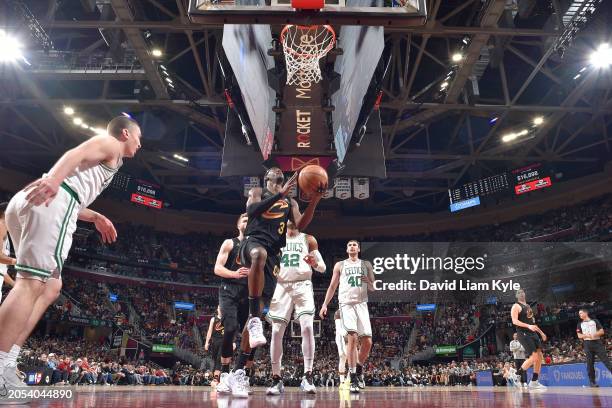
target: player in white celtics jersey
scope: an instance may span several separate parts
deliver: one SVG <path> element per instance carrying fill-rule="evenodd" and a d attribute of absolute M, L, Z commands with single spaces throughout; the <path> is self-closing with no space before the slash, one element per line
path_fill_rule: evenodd
<path fill-rule="evenodd" d="M 15 267 L 17 271 L 16 284 L 0 307 L 0 403 L 2 403 L 2 387 L 12 388 L 24 385 L 15 374 L 16 357 L 20 348 L 48 307 L 59 295 L 61 288 L 61 271 L 72 242 L 72 235 L 76 228 L 77 219 L 93 223 L 105 242 L 114 242 L 117 236 L 114 226 L 106 217 L 87 208 L 108 185 L 125 157 L 133 157 L 140 147 L 141 130 L 135 120 L 121 115 L 111 120 L 107 127 L 107 134 L 93 137 L 65 153 L 49 172 L 20 191 L 10 200 L 5 215 L 6 226 L 13 242 L 17 260 Z"/>
<path fill-rule="evenodd" d="M 0 244 L 2 245 L 0 248 L 0 304 L 2 301 L 2 294 L 1 290 L 4 282 L 10 287 L 14 287 L 14 281 L 8 274 L 8 265 L 16 265 L 16 259 L 10 257 L 10 242 L 4 218 L 4 214 L 8 204 L 6 201 L 0 204 Z"/>
<path fill-rule="evenodd" d="M 339 291 L 338 296 L 341 321 L 347 333 L 348 342 L 347 353 L 351 382 L 350 391 L 356 393 L 365 386 L 363 375 L 363 365 L 368 357 L 372 346 L 372 332 L 367 304 L 368 298 L 368 291 L 374 291 L 374 274 L 371 262 L 359 259 L 360 248 L 358 241 L 352 240 L 347 243 L 347 250 L 348 258 L 335 264 L 332 278 L 319 314 L 323 320 L 327 315 L 327 307 L 332 299 L 339 285 Z"/>
<path fill-rule="evenodd" d="M 267 395 L 277 395 L 283 392 L 283 385 L 281 377 L 282 341 L 287 325 L 291 319 L 291 315 L 300 322 L 304 363 L 304 376 L 301 383 L 301 390 L 310 393 L 315 393 L 316 389 L 313 383 L 312 374 L 315 346 L 313 319 L 315 312 L 314 294 L 311 279 L 313 269 L 321 273 L 325 272 L 326 266 L 318 250 L 318 245 L 315 237 L 300 232 L 291 220 L 287 224 L 286 245 L 281 251 L 280 271 L 277 277 L 277 284 L 270 305 L 267 317 L 272 321 L 272 337 L 270 349 L 273 379 L 273 385 L 267 391 Z"/>

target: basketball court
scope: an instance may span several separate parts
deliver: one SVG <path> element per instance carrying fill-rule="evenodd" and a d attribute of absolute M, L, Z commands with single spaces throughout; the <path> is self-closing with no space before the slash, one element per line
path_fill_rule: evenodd
<path fill-rule="evenodd" d="M 111 388 L 93 389 L 86 387 L 75 388 L 74 398 L 69 401 L 34 401 L 29 407 L 113 407 L 136 406 L 174 407 L 179 406 L 225 408 L 260 408 L 267 407 L 300 408 L 331 407 L 335 408 L 366 407 L 394 408 L 399 406 L 420 407 L 489 407 L 493 406 L 501 408 L 520 407 L 587 407 L 600 408 L 609 407 L 612 403 L 612 390 L 570 389 L 563 387 L 551 387 L 545 392 L 518 391 L 496 387 L 481 387 L 475 388 L 457 387 L 415 388 L 369 388 L 357 395 L 335 389 L 320 388 L 316 395 L 306 395 L 295 389 L 287 388 L 283 396 L 266 396 L 263 388 L 253 388 L 253 394 L 247 400 L 218 395 L 207 387 L 138 387 L 127 390 L 120 388 Z"/>

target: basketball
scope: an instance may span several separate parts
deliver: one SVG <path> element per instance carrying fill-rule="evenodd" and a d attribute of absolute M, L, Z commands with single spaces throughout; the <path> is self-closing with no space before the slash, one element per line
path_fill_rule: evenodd
<path fill-rule="evenodd" d="M 327 189 L 328 183 L 328 176 L 326 171 L 321 166 L 315 165 L 308 165 L 301 170 L 299 174 L 298 179 L 299 188 L 306 193 L 309 194 L 317 192 L 323 192 Z"/>

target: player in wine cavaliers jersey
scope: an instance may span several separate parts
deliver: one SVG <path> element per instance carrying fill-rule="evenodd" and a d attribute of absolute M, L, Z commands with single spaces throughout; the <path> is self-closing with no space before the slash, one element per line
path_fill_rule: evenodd
<path fill-rule="evenodd" d="M 319 314 L 323 320 L 327 314 L 327 307 L 339 285 L 338 301 L 342 324 L 347 332 L 348 343 L 347 355 L 351 380 L 350 391 L 356 393 L 365 387 L 363 375 L 363 366 L 369 355 L 372 345 L 372 332 L 367 304 L 368 298 L 368 291 L 374 291 L 374 277 L 373 268 L 370 262 L 359 259 L 359 242 L 352 240 L 347 243 L 347 250 L 348 258 L 335 264 L 332 278 Z M 361 343 L 357 354 L 358 342 Z"/>
<path fill-rule="evenodd" d="M 248 222 L 245 233 L 245 238 L 242 242 L 239 255 L 241 264 L 250 268 L 248 276 L 249 304 L 250 317 L 246 328 L 243 332 L 243 340 L 247 338 L 251 349 L 266 344 L 261 321 L 261 297 L 271 298 L 274 290 L 280 261 L 279 252 L 286 242 L 287 221 L 292 220 L 299 230 L 304 230 L 312 220 L 315 209 L 321 198 L 326 186 L 322 186 L 313 196 L 303 215 L 300 211 L 297 203 L 294 199 L 286 197 L 290 190 L 296 183 L 298 174 L 296 173 L 284 184 L 284 175 L 279 168 L 274 167 L 267 171 L 264 178 L 265 188 L 254 188 L 250 190 L 247 205 Z"/>
<path fill-rule="evenodd" d="M 518 340 L 525 350 L 525 353 L 528 357 L 517 371 L 517 375 L 521 376 L 527 369 L 533 365 L 533 374 L 531 382 L 529 384 L 529 389 L 536 390 L 546 390 L 547 387 L 539 383 L 538 379 L 543 361 L 542 346 L 540 339 L 540 335 L 543 342 L 548 338 L 535 323 L 535 319 L 533 311 L 525 299 L 525 293 L 523 289 L 519 289 L 516 293 L 517 302 L 512 307 L 511 311 L 512 323 L 516 326 L 517 330 Z"/>
<path fill-rule="evenodd" d="M 2 301 L 2 293 L 1 291 L 4 281 L 11 287 L 13 287 L 15 283 L 12 278 L 8 274 L 8 270 L 7 265 L 16 265 L 16 259 L 10 257 L 10 242 L 4 218 L 4 213 L 9 203 L 5 202 L 0 204 L 0 244 L 2 245 L 0 248 L 0 304 Z"/>
<path fill-rule="evenodd" d="M 224 319 L 219 306 L 216 312 L 211 318 L 205 342 L 205 351 L 210 352 L 211 358 L 213 362 L 213 375 L 214 381 L 219 382 L 220 371 L 221 367 L 221 350 L 224 333 Z"/>

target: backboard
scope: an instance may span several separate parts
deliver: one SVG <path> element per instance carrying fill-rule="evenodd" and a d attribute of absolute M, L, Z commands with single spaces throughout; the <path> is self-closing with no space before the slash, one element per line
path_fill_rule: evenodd
<path fill-rule="evenodd" d="M 313 24 L 350 25 L 407 27 L 422 26 L 426 21 L 426 0 L 325 0 L 325 6 L 321 11 L 296 10 L 291 7 L 291 0 L 190 0 L 189 13 L 192 22 L 204 25 L 237 24 Z M 405 3 L 404 7 L 399 3 Z"/>

